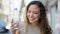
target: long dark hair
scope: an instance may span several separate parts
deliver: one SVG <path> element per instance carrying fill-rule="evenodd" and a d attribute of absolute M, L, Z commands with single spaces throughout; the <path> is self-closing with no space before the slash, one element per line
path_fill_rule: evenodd
<path fill-rule="evenodd" d="M 46 15 L 46 10 L 43 4 L 39 1 L 33 1 L 29 3 L 26 9 L 26 14 L 30 6 L 31 5 L 37 5 L 40 9 L 40 18 L 38 24 L 38 25 L 40 29 L 41 34 L 52 34 L 52 32 L 51 28 L 48 23 L 48 21 Z M 26 20 L 28 24 L 29 22 L 27 16 L 26 15 Z"/>

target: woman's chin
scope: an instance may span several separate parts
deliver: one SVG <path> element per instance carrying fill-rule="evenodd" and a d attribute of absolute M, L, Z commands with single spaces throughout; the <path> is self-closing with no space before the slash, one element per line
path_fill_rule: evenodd
<path fill-rule="evenodd" d="M 30 21 L 31 24 L 35 23 L 33 22 L 35 21 Z"/>

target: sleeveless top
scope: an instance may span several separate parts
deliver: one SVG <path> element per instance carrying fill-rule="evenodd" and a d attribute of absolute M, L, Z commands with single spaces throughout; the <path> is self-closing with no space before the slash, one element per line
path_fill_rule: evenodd
<path fill-rule="evenodd" d="M 26 28 L 26 23 L 22 22 L 24 23 L 20 23 L 23 25 L 19 28 L 21 29 L 20 34 L 40 34 L 40 29 L 37 25 L 37 27 L 31 27 L 30 25 L 28 26 L 27 24 L 28 28 L 27 26 Z"/>

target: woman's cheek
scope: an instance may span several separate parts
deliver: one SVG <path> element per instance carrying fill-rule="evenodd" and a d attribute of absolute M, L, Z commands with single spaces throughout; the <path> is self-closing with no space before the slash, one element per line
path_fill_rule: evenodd
<path fill-rule="evenodd" d="M 29 13 L 27 13 L 27 17 L 29 17 Z"/>
<path fill-rule="evenodd" d="M 34 17 L 36 18 L 40 18 L 40 14 L 35 14 Z"/>

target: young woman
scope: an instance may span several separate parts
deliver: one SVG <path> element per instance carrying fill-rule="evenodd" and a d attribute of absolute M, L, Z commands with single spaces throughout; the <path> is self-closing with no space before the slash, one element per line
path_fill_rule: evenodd
<path fill-rule="evenodd" d="M 20 23 L 20 29 L 14 30 L 13 29 L 15 28 L 13 22 L 12 23 L 12 27 L 11 25 L 12 31 L 12 33 L 15 34 L 52 34 L 52 31 L 48 23 L 48 21 L 46 15 L 46 11 L 44 6 L 41 2 L 37 1 L 32 1 L 31 4 L 30 2 L 26 8 L 26 13 L 25 18 L 26 16 L 25 20 L 26 21 L 21 23 L 25 23 L 21 25 Z M 23 31 L 24 29 L 24 33 Z"/>

